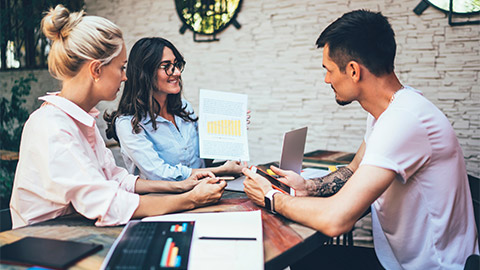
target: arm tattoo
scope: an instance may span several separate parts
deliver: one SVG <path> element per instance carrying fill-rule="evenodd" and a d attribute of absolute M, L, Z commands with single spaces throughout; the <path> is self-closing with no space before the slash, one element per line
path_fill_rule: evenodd
<path fill-rule="evenodd" d="M 348 167 L 342 167 L 337 170 L 325 176 L 318 178 L 314 178 L 310 180 L 314 184 L 309 188 L 308 192 L 310 196 L 328 197 L 333 195 L 339 191 L 340 189 L 353 174 L 353 173 Z"/>

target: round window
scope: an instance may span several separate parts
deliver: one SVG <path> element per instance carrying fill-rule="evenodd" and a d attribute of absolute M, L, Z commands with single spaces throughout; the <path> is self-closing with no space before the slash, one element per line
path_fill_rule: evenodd
<path fill-rule="evenodd" d="M 180 30 L 182 34 L 187 28 L 191 29 L 194 33 L 205 35 L 215 35 L 223 30 L 232 23 L 238 28 L 240 28 L 240 24 L 235 20 L 240 8 L 242 0 L 175 0 L 177 12 L 184 25 Z"/>

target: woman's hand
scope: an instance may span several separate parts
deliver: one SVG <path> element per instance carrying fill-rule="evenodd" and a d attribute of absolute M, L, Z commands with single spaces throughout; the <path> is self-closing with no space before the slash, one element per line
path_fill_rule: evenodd
<path fill-rule="evenodd" d="M 193 188 L 199 184 L 201 179 L 208 178 L 214 178 L 215 176 L 212 172 L 208 171 L 196 171 L 191 174 L 188 178 L 182 181 L 176 182 L 180 185 L 179 190 L 180 188 L 179 192 L 184 192 L 192 190 Z"/>
<path fill-rule="evenodd" d="M 215 178 L 215 176 L 213 173 L 213 172 L 205 170 L 197 170 L 199 171 L 192 172 L 192 174 L 185 180 L 200 180 L 204 178 Z"/>
<path fill-rule="evenodd" d="M 204 206 L 218 202 L 221 197 L 226 186 L 226 182 L 217 178 L 206 178 L 199 181 L 198 185 L 195 186 L 190 192 L 189 196 L 195 205 L 195 207 L 199 207 Z"/>
<path fill-rule="evenodd" d="M 283 170 L 274 166 L 270 166 L 271 170 L 276 174 L 282 177 L 282 178 L 277 179 L 280 181 L 286 184 L 292 188 L 295 189 L 295 196 L 308 196 L 307 186 L 307 182 L 303 177 L 296 173 L 292 171 L 288 170 Z"/>
<path fill-rule="evenodd" d="M 247 168 L 247 164 L 246 162 L 234 161 L 226 161 L 224 164 L 219 167 L 220 170 L 218 171 L 222 174 L 241 174 L 243 168 Z"/>

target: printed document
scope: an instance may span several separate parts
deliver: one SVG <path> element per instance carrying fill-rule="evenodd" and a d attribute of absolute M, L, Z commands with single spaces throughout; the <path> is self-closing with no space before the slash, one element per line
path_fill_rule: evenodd
<path fill-rule="evenodd" d="M 218 159 L 244 161 L 249 161 L 248 141 L 246 124 L 247 110 L 247 95 L 227 92 L 200 89 L 199 104 L 199 145 L 201 158 Z"/>
<path fill-rule="evenodd" d="M 300 174 L 304 179 L 309 179 L 322 177 L 327 175 L 331 172 L 330 170 L 314 168 L 303 168 Z"/>
<path fill-rule="evenodd" d="M 263 242 L 261 211 L 244 211 L 242 212 L 193 213 L 186 213 L 174 214 L 144 218 L 142 221 L 195 221 L 195 225 L 193 234 L 188 267 L 189 270 L 210 269 L 208 270 L 221 269 L 237 270 L 250 269 L 264 269 Z"/>

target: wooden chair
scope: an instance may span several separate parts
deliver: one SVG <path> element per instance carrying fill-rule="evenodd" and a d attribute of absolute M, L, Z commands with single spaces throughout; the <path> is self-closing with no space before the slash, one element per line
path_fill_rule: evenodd
<path fill-rule="evenodd" d="M 12 227 L 12 222 L 11 218 L 10 209 L 8 208 L 4 209 L 1 209 L 0 212 L 0 232 L 7 231 L 5 230 L 10 230 Z"/>
<path fill-rule="evenodd" d="M 325 244 L 326 245 L 338 245 L 349 246 L 353 246 L 353 234 L 354 228 L 352 228 L 349 232 L 342 235 L 334 238 L 330 238 Z M 370 206 L 360 218 L 361 219 L 363 218 L 371 212 L 371 209 Z"/>
<path fill-rule="evenodd" d="M 480 212 L 479 214 L 480 208 L 480 179 L 471 175 L 468 175 L 468 178 L 472 197 L 474 212 L 475 219 L 477 231 L 478 236 L 480 221 Z M 476 270 L 480 269 L 480 255 L 472 254 L 467 259 L 465 265 L 464 270 Z M 480 242 L 479 245 L 480 248 Z"/>

